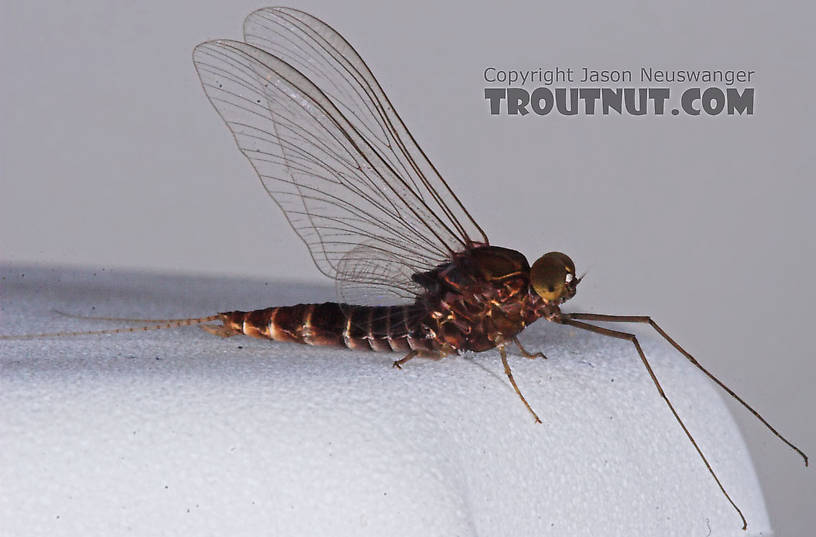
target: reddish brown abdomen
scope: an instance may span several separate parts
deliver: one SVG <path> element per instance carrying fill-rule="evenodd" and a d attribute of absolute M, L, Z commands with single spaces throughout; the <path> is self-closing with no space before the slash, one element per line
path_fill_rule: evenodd
<path fill-rule="evenodd" d="M 431 333 L 422 321 L 426 317 L 424 309 L 417 305 L 372 307 L 368 306 L 343 305 L 331 302 L 321 304 L 300 304 L 292 306 L 275 307 L 246 312 L 240 311 L 222 313 L 224 326 L 232 331 L 254 337 L 268 338 L 277 341 L 302 343 L 311 345 L 344 346 L 356 350 L 392 351 L 435 350 L 439 343 L 428 337 Z"/>

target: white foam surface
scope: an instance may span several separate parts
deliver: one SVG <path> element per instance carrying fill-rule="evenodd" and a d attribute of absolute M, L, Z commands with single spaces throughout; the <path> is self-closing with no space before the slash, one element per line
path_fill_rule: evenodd
<path fill-rule="evenodd" d="M 221 339 L 194 328 L 132 334 L 0 342 L 0 532 L 4 535 L 114 535 L 459 536 L 722 536 L 769 535 L 769 521 L 749 455 L 736 427 L 712 386 L 683 358 L 645 332 L 642 341 L 659 378 L 725 486 L 748 518 L 748 534 L 660 397 L 630 344 L 539 321 L 521 335 L 526 348 L 547 353 L 549 360 L 509 359 L 517 381 L 544 424 L 535 424 L 506 379 L 497 352 L 409 362 L 402 371 L 389 367 L 395 355 L 282 344 L 240 337 Z M 55 308 L 79 314 L 137 317 L 199 316 L 223 310 L 256 308 L 331 298 L 330 289 L 259 281 L 0 266 L 0 334 L 115 327 L 122 323 L 70 319 L 52 312 Z"/>

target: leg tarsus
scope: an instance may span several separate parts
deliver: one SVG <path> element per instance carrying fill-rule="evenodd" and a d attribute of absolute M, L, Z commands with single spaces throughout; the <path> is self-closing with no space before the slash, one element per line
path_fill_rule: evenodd
<path fill-rule="evenodd" d="M 513 341 L 518 348 L 522 356 L 526 358 L 533 359 L 537 358 L 548 359 L 542 352 L 531 353 L 524 348 L 520 342 L 517 337 L 513 337 Z"/>
<path fill-rule="evenodd" d="M 504 369 L 507 376 L 515 391 L 534 418 L 536 423 L 542 423 L 540 419 L 524 397 L 516 383 L 512 374 L 507 358 L 506 352 L 504 345 L 500 345 L 499 348 Z"/>

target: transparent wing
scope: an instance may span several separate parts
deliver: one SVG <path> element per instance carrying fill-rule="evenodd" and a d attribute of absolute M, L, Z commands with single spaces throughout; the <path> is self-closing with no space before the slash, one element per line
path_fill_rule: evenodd
<path fill-rule="evenodd" d="M 304 241 L 320 271 L 338 281 L 382 289 L 388 278 L 401 278 L 390 283 L 403 294 L 417 289 L 409 274 L 430 269 L 475 242 L 471 238 L 474 228 L 478 242 L 487 240 L 415 144 L 366 67 L 341 36 L 319 21 L 294 10 L 272 9 L 253 13 L 247 20 L 247 32 L 257 43 L 276 51 L 276 56 L 249 44 L 232 41 L 214 41 L 197 46 L 193 58 L 206 93 L 234 135 L 240 149 L 253 164 L 270 196 L 280 205 L 294 229 Z M 265 44 L 248 29 L 263 27 L 268 38 Z M 285 56 L 309 74 L 309 78 L 277 56 Z M 433 170 L 433 181 L 428 180 L 422 169 Z M 364 243 L 367 248 L 353 252 Z"/>
<path fill-rule="evenodd" d="M 399 257 L 375 244 L 368 242 L 359 245 L 347 252 L 340 261 L 338 265 L 340 277 L 336 281 L 337 294 L 343 304 L 372 304 L 386 306 L 403 304 L 413 301 L 415 297 L 423 292 L 423 288 L 411 280 L 412 273 Z"/>
<path fill-rule="evenodd" d="M 408 183 L 412 189 L 462 242 L 477 241 L 488 243 L 487 237 L 429 160 L 407 129 L 369 68 L 349 42 L 328 24 L 304 12 L 290 8 L 275 7 L 261 9 L 249 14 L 244 23 L 245 41 L 269 52 L 296 68 L 315 83 L 393 170 Z"/>
<path fill-rule="evenodd" d="M 404 322 L 411 326 L 420 321 L 427 313 L 427 305 L 415 299 L 424 292 L 424 288 L 410 278 L 413 274 L 400 258 L 372 243 L 363 243 L 348 251 L 339 262 L 339 276 L 336 282 L 337 293 L 343 313 L 353 319 L 356 325 L 365 331 L 369 331 L 368 319 L 352 316 L 356 304 L 362 304 L 380 306 L 395 306 L 415 303 L 416 307 L 403 310 Z M 387 311 L 375 311 L 370 318 L 371 322 L 378 322 L 390 315 Z"/>

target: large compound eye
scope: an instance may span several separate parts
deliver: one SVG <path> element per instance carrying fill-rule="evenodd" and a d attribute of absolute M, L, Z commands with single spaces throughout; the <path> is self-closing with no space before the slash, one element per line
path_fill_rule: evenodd
<path fill-rule="evenodd" d="M 531 284 L 536 293 L 548 302 L 556 302 L 566 294 L 568 284 L 575 279 L 575 267 L 573 262 L 567 255 L 560 252 L 551 252 L 544 255 L 533 264 L 530 273 Z"/>

